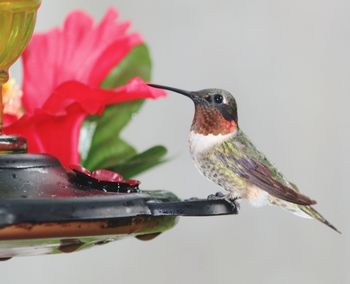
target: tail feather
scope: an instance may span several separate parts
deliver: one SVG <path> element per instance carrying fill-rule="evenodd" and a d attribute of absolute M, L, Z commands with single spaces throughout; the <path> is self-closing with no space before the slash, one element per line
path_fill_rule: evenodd
<path fill-rule="evenodd" d="M 318 212 L 312 207 L 310 206 L 298 206 L 300 209 L 308 215 L 317 220 L 321 222 L 326 225 L 340 234 L 342 233 L 333 225 L 328 221 Z"/>

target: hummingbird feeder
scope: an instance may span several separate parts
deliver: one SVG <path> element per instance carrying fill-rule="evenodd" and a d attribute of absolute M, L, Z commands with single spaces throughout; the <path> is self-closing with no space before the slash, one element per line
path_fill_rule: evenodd
<path fill-rule="evenodd" d="M 44 154 L 28 154 L 26 140 L 22 137 L 2 135 L 2 113 L 3 109 L 1 87 L 8 79 L 8 69 L 18 59 L 31 37 L 34 28 L 37 9 L 40 5 L 40 0 L 0 0 L 0 16 L 3 20 L 0 26 L 0 183 L 0 259 L 5 260 L 17 256 L 50 254 L 55 253 L 66 253 L 114 241 L 126 237 L 135 237 L 141 240 L 151 239 L 174 226 L 178 216 L 204 216 L 230 214 L 237 214 L 237 208 L 231 203 L 222 199 L 194 199 L 182 201 L 171 192 L 159 190 L 151 191 L 140 190 L 137 183 L 118 181 L 108 181 L 75 169 L 67 171 L 55 157 Z"/>

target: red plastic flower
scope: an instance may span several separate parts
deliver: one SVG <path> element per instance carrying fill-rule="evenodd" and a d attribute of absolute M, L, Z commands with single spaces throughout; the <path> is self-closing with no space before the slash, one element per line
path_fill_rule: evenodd
<path fill-rule="evenodd" d="M 165 94 L 161 91 L 151 88 L 144 84 L 142 80 L 135 78 L 126 85 L 113 90 L 102 90 L 99 85 L 111 70 L 115 66 L 126 56 L 131 49 L 142 42 L 141 36 L 135 33 L 131 34 L 127 33 L 129 22 L 120 23 L 116 22 L 117 14 L 115 10 L 110 9 L 99 24 L 95 25 L 92 18 L 80 11 L 74 12 L 67 16 L 63 29 L 55 29 L 47 33 L 35 35 L 23 55 L 23 92 L 22 103 L 26 113 L 21 118 L 11 115 L 5 115 L 4 133 L 24 136 L 28 143 L 28 151 L 32 153 L 48 153 L 54 155 L 66 166 L 73 164 L 79 164 L 78 144 L 81 125 L 87 115 L 100 114 L 106 105 L 138 99 L 156 98 Z"/>
<path fill-rule="evenodd" d="M 140 184 L 140 181 L 133 179 L 124 180 L 120 174 L 104 169 L 97 170 L 91 172 L 83 167 L 79 166 L 72 166 L 71 169 L 75 175 L 75 182 L 79 185 L 86 186 L 101 190 L 112 192 L 128 193 L 137 192 Z"/>

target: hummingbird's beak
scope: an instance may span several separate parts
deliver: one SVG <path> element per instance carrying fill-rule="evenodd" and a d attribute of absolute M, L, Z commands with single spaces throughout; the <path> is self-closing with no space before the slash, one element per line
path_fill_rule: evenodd
<path fill-rule="evenodd" d="M 171 91 L 178 93 L 179 93 L 192 99 L 194 99 L 194 93 L 192 92 L 187 91 L 171 87 L 165 86 L 154 84 L 148 83 L 147 85 L 151 87 L 162 89 L 168 90 Z"/>

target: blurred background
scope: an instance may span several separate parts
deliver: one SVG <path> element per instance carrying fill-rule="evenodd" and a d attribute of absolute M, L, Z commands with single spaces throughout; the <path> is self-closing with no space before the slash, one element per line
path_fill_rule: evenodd
<path fill-rule="evenodd" d="M 350 123 L 349 115 L 350 93 L 350 22 L 349 18 L 350 2 L 313 0 L 307 1 L 254 0 L 242 1 L 167 1 L 157 0 L 141 1 L 131 0 L 127 1 L 43 0 L 38 16 L 36 31 L 43 31 L 61 24 L 66 14 L 76 8 L 83 9 L 99 20 L 109 6 L 115 6 L 123 19 L 132 21 L 134 30 L 142 34 L 152 53 L 154 82 L 190 90 L 218 87 L 233 91 L 238 102 L 240 125 L 257 146 L 305 193 L 318 201 L 317 209 L 344 233 L 339 235 L 318 222 L 300 218 L 273 207 L 255 209 L 243 201 L 239 215 L 207 218 L 182 218 L 176 227 L 152 241 L 144 242 L 132 238 L 72 254 L 16 258 L 0 264 L 1 283 L 85 283 L 259 283 L 350 283 L 349 259 L 350 255 L 349 197 Z M 193 114 L 193 104 L 180 95 L 170 94 L 166 99 L 148 102 L 124 132 L 124 136 L 141 150 L 157 143 L 166 145 L 169 150 L 169 162 L 139 177 L 144 189 L 164 189 L 175 192 L 181 198 L 196 196 L 203 197 L 219 190 L 217 186 L 205 180 L 194 167 L 187 149 L 187 137 Z M 20 63 L 13 71 L 15 77 L 20 78 Z"/>

